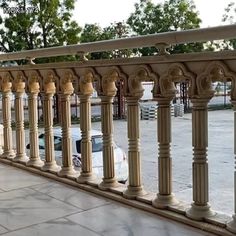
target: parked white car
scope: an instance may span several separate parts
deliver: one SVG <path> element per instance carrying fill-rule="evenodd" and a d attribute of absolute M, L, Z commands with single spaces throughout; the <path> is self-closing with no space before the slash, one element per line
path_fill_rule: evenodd
<path fill-rule="evenodd" d="M 91 130 L 92 152 L 92 157 L 93 171 L 98 177 L 103 178 L 103 164 L 102 149 L 103 145 L 102 138 L 102 132 L 95 130 Z M 126 183 L 128 176 L 128 168 L 127 159 L 124 151 L 113 142 L 114 150 L 115 168 L 115 172 L 117 180 L 121 183 Z M 81 132 L 79 128 L 75 128 L 71 128 L 72 148 L 72 159 L 76 170 L 80 171 L 81 163 Z M 58 164 L 61 165 L 62 161 L 62 136 L 60 128 L 53 128 L 54 136 L 54 143 L 55 157 Z M 44 153 L 45 145 L 45 134 L 41 133 L 39 136 L 39 147 L 41 159 L 45 157 L 45 151 Z M 31 148 L 29 144 L 25 147 L 28 149 Z"/>

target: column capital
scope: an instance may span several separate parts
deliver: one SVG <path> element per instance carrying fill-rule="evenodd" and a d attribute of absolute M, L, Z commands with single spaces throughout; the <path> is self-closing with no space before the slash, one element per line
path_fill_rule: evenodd
<path fill-rule="evenodd" d="M 209 102 L 211 98 L 192 98 L 191 101 L 193 105 L 193 108 L 198 108 L 202 109 L 200 108 L 204 109 L 207 108 L 208 102 Z"/>

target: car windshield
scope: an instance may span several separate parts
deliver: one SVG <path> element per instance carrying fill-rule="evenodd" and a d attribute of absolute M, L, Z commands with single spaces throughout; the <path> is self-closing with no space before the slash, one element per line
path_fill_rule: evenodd
<path fill-rule="evenodd" d="M 102 140 L 102 136 L 93 136 L 91 140 L 92 142 L 92 152 L 101 152 L 102 150 L 103 145 Z M 77 140 L 76 143 L 76 149 L 78 153 L 81 153 L 81 140 Z"/>

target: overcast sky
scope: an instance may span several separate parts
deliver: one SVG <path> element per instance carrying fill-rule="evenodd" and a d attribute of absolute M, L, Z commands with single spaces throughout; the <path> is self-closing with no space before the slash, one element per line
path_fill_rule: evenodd
<path fill-rule="evenodd" d="M 134 4 L 140 0 L 77 0 L 75 7 L 76 7 L 74 17 L 79 25 L 83 27 L 86 22 L 91 24 L 96 23 L 103 27 L 109 26 L 110 24 L 115 22 L 124 21 L 129 17 L 130 13 L 134 11 Z M 202 19 L 202 27 L 215 26 L 222 24 L 221 19 L 222 21 L 222 15 L 224 14 L 224 10 L 230 2 L 236 2 L 236 0 L 194 0 L 196 7 L 200 14 L 200 18 Z M 154 3 L 163 2 L 163 0 L 152 0 Z"/>

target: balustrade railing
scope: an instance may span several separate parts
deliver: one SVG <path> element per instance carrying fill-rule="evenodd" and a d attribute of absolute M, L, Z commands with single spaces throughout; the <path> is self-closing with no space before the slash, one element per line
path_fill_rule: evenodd
<path fill-rule="evenodd" d="M 205 29 L 175 32 L 139 37 L 53 48 L 12 53 L 0 55 L 0 60 L 14 60 L 25 59 L 82 53 L 84 56 L 87 52 L 150 46 L 157 46 L 161 52 L 155 56 L 91 61 L 82 59 L 78 61 L 43 64 L 32 64 L 0 68 L 0 88 L 2 95 L 2 107 L 4 146 L 0 161 L 9 160 L 9 162 L 17 163 L 46 172 L 55 174 L 62 178 L 68 178 L 81 184 L 94 186 L 102 191 L 109 192 L 111 189 L 128 199 L 145 202 L 153 207 L 178 212 L 193 220 L 200 221 L 205 221 L 218 225 L 220 216 L 209 206 L 208 167 L 207 155 L 208 141 L 208 112 L 207 105 L 214 95 L 212 84 L 217 81 L 223 82 L 231 81 L 231 102 L 234 109 L 234 137 L 236 126 L 236 57 L 235 50 L 227 51 L 194 53 L 169 55 L 163 49 L 166 45 L 220 39 L 230 39 L 236 36 L 236 25 Z M 193 158 L 192 170 L 193 186 L 193 203 L 186 209 L 175 197 L 172 190 L 171 125 L 171 102 L 175 96 L 176 90 L 175 83 L 188 82 L 188 94 L 192 104 L 192 136 Z M 143 94 L 142 81 L 154 81 L 153 96 L 158 105 L 157 130 L 157 140 L 159 151 L 157 155 L 158 161 L 158 192 L 154 198 L 150 198 L 142 183 L 140 142 L 139 119 L 139 101 Z M 117 182 L 114 163 L 113 128 L 112 103 L 117 91 L 116 84 L 117 80 L 124 82 L 124 91 L 127 107 L 128 155 L 128 185 L 123 187 Z M 103 179 L 98 183 L 92 168 L 91 117 L 91 103 L 90 98 L 95 88 L 101 100 L 101 126 L 103 137 Z M 81 144 L 81 171 L 79 174 L 74 168 L 72 160 L 71 119 L 70 96 L 74 93 L 78 95 L 80 103 L 80 114 Z M 53 97 L 57 93 L 60 100 L 62 143 L 62 162 L 60 167 L 56 162 L 54 148 L 53 123 Z M 43 114 L 45 141 L 45 160 L 41 159 L 39 153 L 37 104 L 39 92 L 42 96 L 43 102 L 42 106 Z M 27 158 L 25 150 L 24 110 L 22 97 L 25 92 L 28 97 L 30 152 Z M 228 222 L 220 220 L 220 225 L 227 228 L 230 232 L 236 233 L 236 215 Z M 15 117 L 11 117 L 10 93 L 15 94 Z M 16 127 L 16 134 L 15 138 L 16 150 L 13 150 L 13 143 L 11 122 L 15 118 Z M 120 192 L 116 189 L 124 189 Z"/>

